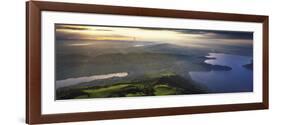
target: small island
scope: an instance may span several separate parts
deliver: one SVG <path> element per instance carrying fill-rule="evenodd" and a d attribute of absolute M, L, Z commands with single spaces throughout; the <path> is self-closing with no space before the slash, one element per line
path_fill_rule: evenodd
<path fill-rule="evenodd" d="M 251 70 L 253 70 L 253 60 L 251 60 L 251 63 L 243 65 L 244 68 Z"/>

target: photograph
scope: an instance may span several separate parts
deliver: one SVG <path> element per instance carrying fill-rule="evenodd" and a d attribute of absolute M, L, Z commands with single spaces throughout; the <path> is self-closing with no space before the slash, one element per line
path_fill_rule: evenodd
<path fill-rule="evenodd" d="M 210 94 L 226 93 L 253 92 L 253 32 L 194 29 L 184 29 L 153 27 L 110 26 L 104 25 L 68 24 L 62 24 L 54 23 L 55 31 L 55 100 L 105 98 L 124 97 L 164 96 L 173 95 Z"/>
<path fill-rule="evenodd" d="M 189 10 L 182 8 L 143 7 L 103 4 L 71 2 L 27 1 L 25 8 L 25 54 L 25 110 L 26 124 L 62 123 L 83 121 L 121 119 L 180 115 L 193 114 L 227 112 L 269 109 L 269 22 L 271 18 L 267 14 L 256 12 L 252 13 L 219 11 L 212 11 L 208 9 Z M 13 51 L 18 49 L 13 47 Z"/>

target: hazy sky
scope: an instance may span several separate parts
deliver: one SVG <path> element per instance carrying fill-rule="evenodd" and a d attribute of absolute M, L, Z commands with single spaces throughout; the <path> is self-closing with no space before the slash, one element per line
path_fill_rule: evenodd
<path fill-rule="evenodd" d="M 253 32 L 244 32 L 222 31 L 201 30 L 181 29 L 175 29 L 153 28 L 141 28 L 127 27 L 93 26 L 79 25 L 75 25 L 55 24 L 56 32 L 56 40 L 77 40 L 100 41 L 108 40 L 115 41 L 133 41 L 131 42 L 138 41 L 146 42 L 167 43 L 180 45 L 199 44 L 220 44 L 225 45 L 223 44 L 230 45 L 252 45 L 253 39 Z"/>

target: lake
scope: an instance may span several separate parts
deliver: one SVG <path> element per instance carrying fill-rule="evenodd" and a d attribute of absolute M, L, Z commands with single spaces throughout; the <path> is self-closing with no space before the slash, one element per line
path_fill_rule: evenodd
<path fill-rule="evenodd" d="M 243 66 L 243 65 L 251 63 L 252 57 L 235 55 L 219 53 L 209 53 L 209 56 L 205 56 L 211 58 L 206 60 L 205 59 L 205 63 L 215 65 L 227 66 L 232 68 L 232 70 L 227 71 L 223 71 L 193 72 L 189 72 L 190 75 L 193 80 L 206 86 L 210 91 L 210 93 L 215 93 L 236 92 L 252 92 L 253 90 L 253 71 L 244 67 Z"/>
<path fill-rule="evenodd" d="M 128 73 L 126 72 L 122 72 L 118 73 L 113 73 L 107 74 L 97 75 L 87 76 L 74 78 L 70 78 L 62 80 L 60 80 L 56 81 L 56 89 L 58 88 L 65 87 L 73 85 L 76 85 L 80 83 L 88 82 L 98 80 L 110 79 L 116 77 L 124 77 L 128 76 Z"/>

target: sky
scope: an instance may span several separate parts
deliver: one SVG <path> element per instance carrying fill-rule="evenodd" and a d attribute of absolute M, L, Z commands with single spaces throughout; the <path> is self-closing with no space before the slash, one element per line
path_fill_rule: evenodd
<path fill-rule="evenodd" d="M 100 41 L 128 41 L 135 42 L 140 41 L 145 42 L 166 43 L 180 45 L 184 46 L 193 44 L 211 44 L 232 45 L 251 45 L 252 47 L 253 41 L 253 33 L 251 32 L 224 31 L 206 30 L 182 29 L 153 28 L 133 27 L 122 27 L 98 26 L 82 25 L 60 24 L 55 25 L 56 40 L 77 40 Z M 88 45 L 86 44 L 80 44 L 83 45 Z"/>

